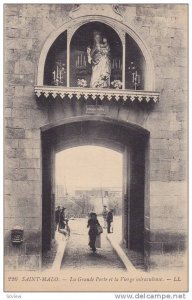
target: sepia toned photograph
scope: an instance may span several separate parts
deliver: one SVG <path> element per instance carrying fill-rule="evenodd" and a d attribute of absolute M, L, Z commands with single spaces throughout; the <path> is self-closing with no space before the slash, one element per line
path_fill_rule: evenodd
<path fill-rule="evenodd" d="M 117 292 L 188 292 L 188 286 L 188 147 L 188 4 L 180 4 L 28 4 L 4 4 L 4 292 Z"/>

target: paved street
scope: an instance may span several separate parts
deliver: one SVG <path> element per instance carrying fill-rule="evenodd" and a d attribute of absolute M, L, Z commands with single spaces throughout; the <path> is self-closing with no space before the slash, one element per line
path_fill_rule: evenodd
<path fill-rule="evenodd" d="M 74 269 L 93 268 L 99 268 L 110 269 L 114 268 L 120 270 L 125 270 L 123 263 L 121 261 L 112 247 L 110 243 L 107 239 L 104 232 L 102 235 L 101 244 L 101 248 L 97 249 L 97 253 L 92 253 L 88 245 L 88 238 L 87 219 L 77 219 L 73 220 L 70 220 L 69 225 L 71 229 L 71 235 L 68 241 L 62 261 L 61 265 L 61 269 L 76 268 Z"/>

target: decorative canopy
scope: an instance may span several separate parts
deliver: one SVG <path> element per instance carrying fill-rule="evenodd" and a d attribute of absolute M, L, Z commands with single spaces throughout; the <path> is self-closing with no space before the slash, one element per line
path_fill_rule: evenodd
<path fill-rule="evenodd" d="M 119 100 L 128 101 L 137 101 L 141 102 L 144 101 L 148 102 L 151 101 L 155 102 L 155 103 L 159 101 L 159 92 L 154 92 L 137 90 L 133 90 L 111 89 L 95 89 L 87 88 L 85 89 L 76 87 L 72 88 L 53 86 L 35 86 L 35 93 L 38 99 L 55 99 L 58 97 L 64 100 L 67 98 L 71 99 L 73 98 L 78 100 L 83 99 L 87 100 L 88 98 L 93 100 L 98 99 L 103 100 L 105 99 L 109 101 L 113 99 L 117 101 Z"/>

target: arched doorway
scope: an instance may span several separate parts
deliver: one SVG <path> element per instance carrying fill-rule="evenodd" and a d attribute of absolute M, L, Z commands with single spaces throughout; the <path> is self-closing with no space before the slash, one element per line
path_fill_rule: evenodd
<path fill-rule="evenodd" d="M 104 146 L 123 153 L 123 195 L 122 199 L 123 221 L 123 241 L 128 249 L 144 253 L 144 238 L 145 226 L 144 222 L 145 214 L 145 205 L 148 198 L 148 179 L 146 175 L 148 167 L 147 164 L 149 132 L 143 128 L 121 121 L 106 117 L 98 116 L 82 116 L 80 117 L 70 118 L 49 126 L 42 127 L 42 251 L 45 252 L 50 249 L 54 238 L 54 206 L 55 190 L 54 183 L 55 153 L 62 150 L 81 145 L 91 145 Z"/>

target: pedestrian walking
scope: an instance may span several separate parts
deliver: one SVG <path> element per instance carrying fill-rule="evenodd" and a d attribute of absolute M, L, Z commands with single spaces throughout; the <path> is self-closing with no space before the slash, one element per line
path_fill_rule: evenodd
<path fill-rule="evenodd" d="M 107 207 L 107 206 L 104 205 L 103 209 L 103 213 L 102 213 L 104 221 L 104 226 L 103 227 L 104 229 L 107 228 L 107 219 L 106 221 L 108 212 Z"/>
<path fill-rule="evenodd" d="M 111 210 L 108 212 L 106 220 L 107 220 L 107 233 L 112 233 L 111 230 L 111 225 L 113 221 L 113 209 L 109 209 Z"/>
<path fill-rule="evenodd" d="M 60 219 L 60 215 L 61 211 L 60 206 L 58 206 L 55 211 L 55 230 L 58 230 L 59 228 Z"/>
<path fill-rule="evenodd" d="M 101 234 L 103 230 L 102 229 L 101 225 L 100 225 L 98 220 L 97 217 L 96 213 L 92 212 L 91 214 L 90 212 L 90 217 L 88 221 L 87 228 L 89 228 L 89 233 L 88 231 L 89 237 L 89 245 L 93 252 L 96 252 L 96 240 L 97 236 Z"/>
<path fill-rule="evenodd" d="M 61 211 L 60 216 L 59 229 L 65 229 L 66 222 L 65 219 L 65 212 L 66 208 L 64 206 Z"/>

